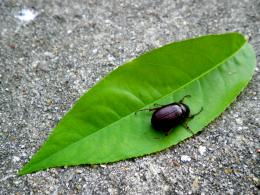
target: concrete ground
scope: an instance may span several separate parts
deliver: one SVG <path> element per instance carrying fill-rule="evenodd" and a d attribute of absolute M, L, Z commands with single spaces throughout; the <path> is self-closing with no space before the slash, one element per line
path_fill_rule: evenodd
<path fill-rule="evenodd" d="M 216 120 L 206 127 L 202 133 L 174 147 L 153 155 L 101 166 L 83 166 L 56 168 L 20 177 L 16 173 L 31 157 L 47 138 L 52 129 L 78 98 L 101 78 L 123 63 L 147 51 L 170 42 L 206 34 L 239 31 L 248 36 L 256 51 L 259 68 L 260 56 L 260 0 L 219 1 L 215 0 L 127 0 L 116 1 L 98 0 L 36 0 L 0 0 L 0 194 L 149 194 L 258 194 L 260 187 L 260 154 L 255 151 L 260 145 L 260 78 L 259 69 L 257 67 L 253 78 L 248 86 L 233 104 Z"/>

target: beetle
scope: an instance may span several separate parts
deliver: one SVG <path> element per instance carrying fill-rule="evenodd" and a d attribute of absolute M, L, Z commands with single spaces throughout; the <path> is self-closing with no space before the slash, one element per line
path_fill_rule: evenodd
<path fill-rule="evenodd" d="M 198 113 L 191 115 L 190 114 L 190 110 L 189 106 L 183 103 L 183 101 L 186 97 L 190 97 L 190 95 L 186 95 L 178 102 L 171 103 L 169 104 L 154 108 L 148 109 L 143 109 L 145 110 L 154 111 L 152 115 L 151 122 L 152 126 L 155 130 L 163 132 L 167 135 L 169 134 L 170 130 L 176 127 L 181 124 L 184 124 L 185 128 L 189 130 L 192 134 L 194 134 L 185 122 L 190 119 L 199 114 L 200 114 L 203 109 L 202 107 Z"/>

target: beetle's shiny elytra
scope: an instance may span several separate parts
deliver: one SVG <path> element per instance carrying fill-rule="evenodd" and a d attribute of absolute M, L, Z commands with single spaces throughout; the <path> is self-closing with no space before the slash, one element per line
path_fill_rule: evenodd
<path fill-rule="evenodd" d="M 188 120 L 192 119 L 195 116 L 199 114 L 203 111 L 203 108 L 198 112 L 196 114 L 190 115 L 190 110 L 188 106 L 189 105 L 184 104 L 183 101 L 186 97 L 191 97 L 190 95 L 186 95 L 178 102 L 173 103 L 154 108 L 138 110 L 141 111 L 147 110 L 152 111 L 154 111 L 152 115 L 151 121 L 152 125 L 153 128 L 158 131 L 165 132 L 167 136 L 171 130 L 181 124 L 188 130 L 190 131 L 190 133 L 194 134 L 187 124 Z"/>
<path fill-rule="evenodd" d="M 188 118 L 189 118 L 190 111 L 189 107 L 185 104 L 181 102 L 179 103 L 174 103 L 157 108 L 153 109 L 155 110 L 152 116 L 151 121 L 153 128 L 158 131 L 166 132 L 166 133 L 170 131 L 173 128 L 181 124 Z"/>

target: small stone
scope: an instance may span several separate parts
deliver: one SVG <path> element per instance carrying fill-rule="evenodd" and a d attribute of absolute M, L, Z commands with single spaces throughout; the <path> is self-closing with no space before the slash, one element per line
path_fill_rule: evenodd
<path fill-rule="evenodd" d="M 177 161 L 173 160 L 172 161 L 172 162 L 175 166 L 180 167 L 180 165 Z"/>
<path fill-rule="evenodd" d="M 181 158 L 182 163 L 183 162 L 187 162 L 191 161 L 191 157 L 190 157 L 186 155 L 182 155 Z"/>
<path fill-rule="evenodd" d="M 192 185 L 192 191 L 194 192 L 198 190 L 199 188 L 199 179 L 200 178 L 196 177 L 193 182 Z"/>
<path fill-rule="evenodd" d="M 260 182 L 258 178 L 256 177 L 252 177 L 253 182 L 256 184 L 258 184 Z"/>
<path fill-rule="evenodd" d="M 13 156 L 13 161 L 16 162 L 20 161 L 20 158 L 16 156 Z"/>
<path fill-rule="evenodd" d="M 16 180 L 13 182 L 16 186 L 17 185 L 22 182 L 21 181 L 21 180 Z"/>
<path fill-rule="evenodd" d="M 234 173 L 234 170 L 232 169 L 226 169 L 224 170 L 225 174 L 230 174 Z"/>
<path fill-rule="evenodd" d="M 92 50 L 93 54 L 96 54 L 98 50 L 96 49 L 94 49 Z"/>
<path fill-rule="evenodd" d="M 110 55 L 108 57 L 109 62 L 110 61 L 114 61 L 115 59 L 115 57 Z"/>
<path fill-rule="evenodd" d="M 80 174 L 84 171 L 81 171 L 83 170 L 77 169 L 76 168 L 75 173 Z"/>
<path fill-rule="evenodd" d="M 53 103 L 51 99 L 48 99 L 47 102 L 48 105 L 51 105 Z"/>
<path fill-rule="evenodd" d="M 38 67 L 39 63 L 39 61 L 37 60 L 35 61 L 33 61 L 31 67 L 32 65 L 32 68 L 36 69 Z"/>
<path fill-rule="evenodd" d="M 243 124 L 243 120 L 241 118 L 237 118 L 236 121 L 237 124 L 242 125 Z"/>
<path fill-rule="evenodd" d="M 34 10 L 30 9 L 24 9 L 20 10 L 18 14 L 14 16 L 17 18 L 21 21 L 23 22 L 27 22 L 26 23 L 31 21 L 35 19 L 38 15 L 39 13 Z"/>
<path fill-rule="evenodd" d="M 206 151 L 206 147 L 204 146 L 199 146 L 198 150 L 200 154 L 200 155 L 204 155 L 204 154 Z"/>
<path fill-rule="evenodd" d="M 44 55 L 47 57 L 51 57 L 50 58 L 54 57 L 53 53 L 46 51 L 45 53 L 44 51 Z"/>

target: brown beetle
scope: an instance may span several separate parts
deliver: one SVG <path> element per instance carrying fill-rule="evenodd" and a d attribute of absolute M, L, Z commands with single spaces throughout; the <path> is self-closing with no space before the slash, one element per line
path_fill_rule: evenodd
<path fill-rule="evenodd" d="M 183 99 L 178 102 L 173 103 L 155 108 L 147 109 L 143 109 L 145 110 L 154 111 L 154 112 L 151 119 L 151 123 L 154 129 L 158 131 L 164 132 L 169 135 L 170 130 L 181 124 L 184 124 L 185 128 L 191 131 L 192 135 L 193 133 L 189 128 L 186 123 L 183 123 L 189 119 L 191 119 L 195 116 L 199 114 L 203 109 L 203 108 L 197 113 L 190 116 L 190 111 L 189 107 L 185 104 L 184 105 L 183 101 L 186 97 L 190 97 L 190 95 L 186 95 Z"/>

